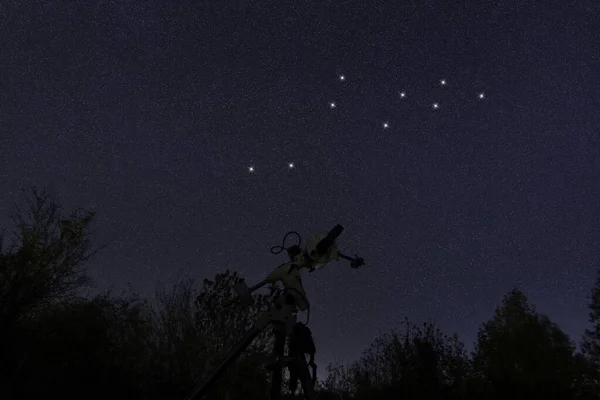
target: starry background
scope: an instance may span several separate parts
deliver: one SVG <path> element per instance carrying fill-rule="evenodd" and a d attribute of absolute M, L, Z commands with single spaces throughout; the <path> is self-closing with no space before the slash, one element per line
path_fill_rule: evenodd
<path fill-rule="evenodd" d="M 252 284 L 287 259 L 268 252 L 291 229 L 306 237 L 341 224 L 346 228 L 338 241 L 342 252 L 364 256 L 367 266 L 354 271 L 341 260 L 303 278 L 312 306 L 311 321 L 320 363 L 354 361 L 379 333 L 387 331 L 406 316 L 415 322 L 435 321 L 446 333 L 457 332 L 470 349 L 479 327 L 513 286 L 521 287 L 532 302 L 577 341 L 587 325 L 586 299 L 599 266 L 600 158 L 600 47 L 593 41 L 600 36 L 600 9 L 595 1 L 444 2 L 440 1 L 220 1 L 210 2 L 184 1 L 4 1 L 0 6 L 0 222 L 6 227 L 13 203 L 22 201 L 21 188 L 46 187 L 69 209 L 76 206 L 97 211 L 94 243 L 108 246 L 89 264 L 99 289 L 123 289 L 128 284 L 149 298 L 158 284 L 168 286 L 183 278 L 207 279 L 228 268 L 236 270 Z"/>

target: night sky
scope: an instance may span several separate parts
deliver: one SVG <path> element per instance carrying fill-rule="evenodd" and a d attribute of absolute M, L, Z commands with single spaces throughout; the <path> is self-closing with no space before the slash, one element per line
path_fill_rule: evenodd
<path fill-rule="evenodd" d="M 194 278 L 199 282 L 229 268 L 237 271 L 253 285 L 287 258 L 269 252 L 289 230 L 299 231 L 304 240 L 339 223 L 346 228 L 337 242 L 344 253 L 363 256 L 367 265 L 355 271 L 341 260 L 303 278 L 312 306 L 310 325 L 316 340 L 318 365 L 355 360 L 380 332 L 387 332 L 406 316 L 415 322 L 435 321 L 446 333 L 457 332 L 470 349 L 480 324 L 491 316 L 504 295 L 516 285 L 577 342 L 587 325 L 587 299 L 600 264 L 600 22 L 598 1 L 353 1 L 218 1 L 2 1 L 0 14 L 0 224 L 7 228 L 14 202 L 23 201 L 22 188 L 45 187 L 68 209 L 77 206 L 97 211 L 93 242 L 108 246 L 89 264 L 99 289 L 131 287 L 149 298 L 158 284 L 167 287 L 181 279 Z"/>

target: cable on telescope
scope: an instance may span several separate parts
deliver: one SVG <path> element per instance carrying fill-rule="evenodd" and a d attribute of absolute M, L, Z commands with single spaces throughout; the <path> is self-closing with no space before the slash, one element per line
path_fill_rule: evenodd
<path fill-rule="evenodd" d="M 290 231 L 285 235 L 281 246 L 273 246 L 270 250 L 272 254 L 278 254 L 285 250 L 287 251 L 291 259 L 293 259 L 295 255 L 299 254 L 301 251 L 301 245 L 302 241 L 301 237 L 299 233 L 295 231 Z M 285 247 L 288 236 L 293 235 L 291 234 L 295 234 L 298 238 L 298 243 L 289 247 Z"/>

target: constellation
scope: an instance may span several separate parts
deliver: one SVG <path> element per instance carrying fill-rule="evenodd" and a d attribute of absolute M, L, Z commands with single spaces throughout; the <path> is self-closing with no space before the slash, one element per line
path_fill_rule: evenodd
<path fill-rule="evenodd" d="M 441 107 L 439 102 L 435 102 L 430 105 L 433 110 L 439 110 Z M 404 99 L 408 96 L 406 91 L 399 91 L 398 93 L 400 98 Z M 439 80 L 440 86 L 448 86 L 448 81 L 444 78 Z M 382 124 L 383 129 L 389 129 L 390 125 L 389 121 L 383 121 Z M 478 98 L 481 100 L 485 99 L 485 94 L 482 92 L 478 94 Z M 346 81 L 346 75 L 339 75 L 339 81 Z M 336 108 L 336 102 L 329 102 L 330 108 Z"/>
<path fill-rule="evenodd" d="M 408 94 L 406 90 L 402 90 L 397 92 L 401 99 L 408 99 Z M 448 86 L 448 81 L 445 77 L 438 80 L 439 86 L 446 87 Z M 386 120 L 381 122 L 382 129 L 389 129 L 391 126 L 391 122 Z M 438 110 L 441 108 L 441 104 L 436 101 L 431 104 L 431 110 Z M 331 110 L 338 108 L 337 102 L 333 101 L 329 101 L 328 105 Z M 347 82 L 347 77 L 343 74 L 338 75 L 338 80 L 341 82 Z M 477 94 L 477 98 L 480 100 L 486 99 L 485 92 L 481 92 Z M 295 164 L 292 162 L 288 162 L 287 165 L 288 169 L 290 170 L 295 168 Z M 255 166 L 250 166 L 247 170 L 251 173 L 255 172 Z"/>

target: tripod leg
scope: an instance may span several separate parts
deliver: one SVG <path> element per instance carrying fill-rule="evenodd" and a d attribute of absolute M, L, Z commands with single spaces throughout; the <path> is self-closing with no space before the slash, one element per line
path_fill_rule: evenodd
<path fill-rule="evenodd" d="M 201 399 L 203 395 L 207 392 L 210 387 L 226 369 L 251 343 L 265 328 L 253 327 L 238 343 L 229 353 L 226 358 L 212 374 L 204 380 L 198 383 L 189 394 L 186 399 L 187 400 Z"/>
<path fill-rule="evenodd" d="M 284 356 L 286 336 L 285 332 L 282 327 L 275 325 L 274 328 L 275 340 L 273 350 L 273 354 L 276 361 L 276 365 L 274 365 L 272 373 L 272 380 L 271 395 L 270 400 L 280 400 L 281 396 L 282 376 L 282 361 Z"/>
<path fill-rule="evenodd" d="M 299 354 L 296 359 L 296 363 L 298 371 L 299 378 L 302 386 L 304 395 L 307 400 L 316 400 L 316 395 L 314 389 L 313 382 L 310 375 L 309 370 L 309 366 L 307 362 L 304 354 Z"/>

